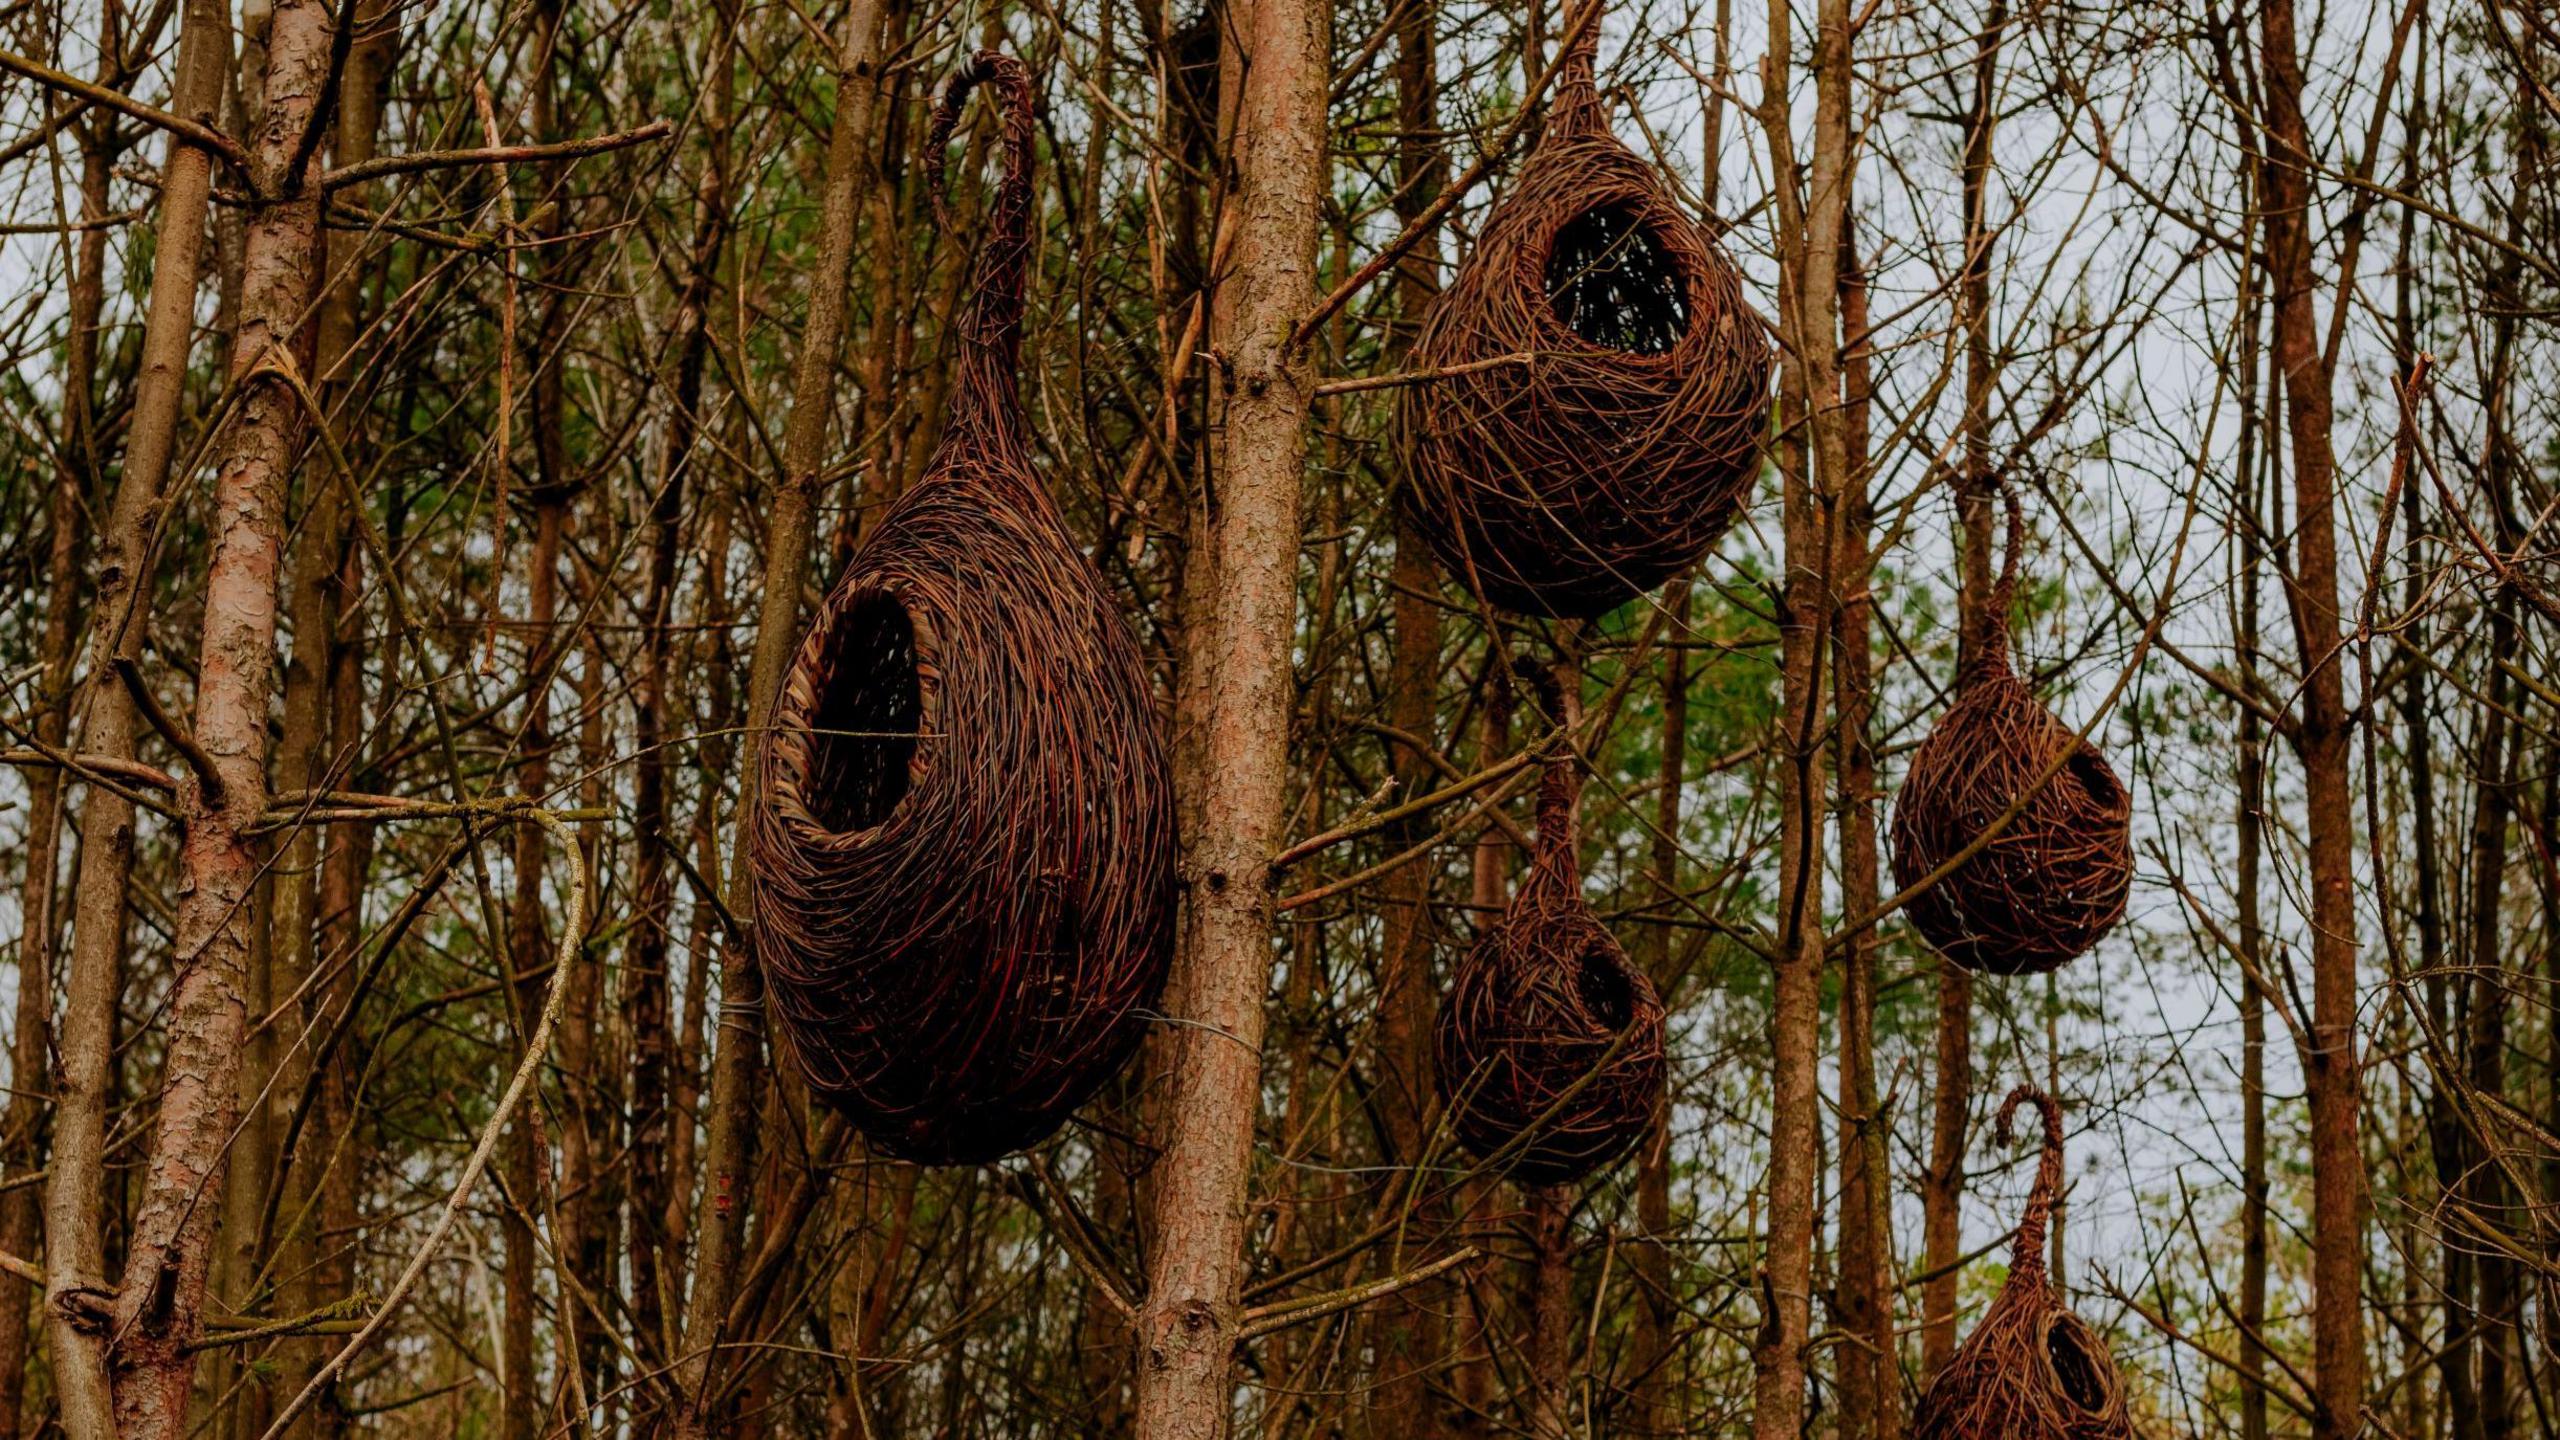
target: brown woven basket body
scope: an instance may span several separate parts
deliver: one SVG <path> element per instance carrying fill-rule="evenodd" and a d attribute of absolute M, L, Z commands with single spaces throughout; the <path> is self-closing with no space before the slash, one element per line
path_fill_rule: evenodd
<path fill-rule="evenodd" d="M 1896 801 L 1891 826 L 1891 866 L 1900 887 L 1916 885 L 1962 853 L 2027 795 L 2024 807 L 1982 848 L 1908 903 L 1910 922 L 1951 962 L 1976 971 L 2008 975 L 2046 973 L 2086 952 L 2123 917 L 2132 878 L 2129 793 L 2099 751 L 2041 705 L 2012 670 L 2007 615 L 2013 599 L 2020 524 L 2012 497 L 2007 560 L 1984 617 L 1975 654 L 1947 713 L 1915 753 Z"/>
<path fill-rule="evenodd" d="M 1488 601 L 1526 614 L 1596 616 L 1661 583 L 1701 556 L 1732 521 L 1755 480 L 1771 354 L 1731 264 L 1651 167 L 1609 133 L 1593 81 L 1594 23 L 1565 60 L 1545 133 L 1424 321 L 1410 364 L 1432 372 L 1524 353 L 1535 359 L 1444 376 L 1403 390 L 1398 419 L 1405 470 L 1399 504 L 1448 568 Z"/>
<path fill-rule="evenodd" d="M 1930 1384 L 1914 1413 L 1913 1440 L 2131 1440 L 2133 1433 L 2121 1377 L 2097 1332 L 2063 1305 L 2050 1280 L 2044 1242 L 2052 1208 L 2060 1192 L 2063 1138 L 2059 1108 L 2051 1098 L 2022 1085 L 2010 1094 L 1998 1115 L 1997 1130 L 2001 1143 L 2008 1144 L 2013 1114 L 2022 1103 L 2035 1104 L 2043 1122 L 2043 1146 L 2036 1180 L 2017 1232 L 2009 1276 L 1979 1325 Z"/>
<path fill-rule="evenodd" d="M 1666 1017 L 1651 981 L 1627 956 L 1581 895 L 1574 811 L 1580 785 L 1577 762 L 1569 752 L 1547 762 L 1542 778 L 1533 865 L 1504 914 L 1462 957 L 1435 1021 L 1435 1063 L 1438 1085 L 1460 1142 L 1477 1157 L 1502 1165 L 1522 1184 L 1566 1183 L 1580 1179 L 1622 1157 L 1645 1134 L 1664 1090 Z"/>
<path fill-rule="evenodd" d="M 1032 119 L 1030 82 L 1019 62 L 983 51 L 955 77 L 934 115 L 936 164 L 970 88 L 987 83 L 1004 99 L 1006 168 L 956 361 L 953 409 L 928 475 L 879 521 L 824 604 L 788 672 L 764 741 L 754 825 L 755 914 L 771 1012 L 815 1095 L 845 1112 L 882 1152 L 925 1163 L 975 1163 L 1041 1140 L 1126 1059 L 1161 988 L 1172 946 L 1173 811 L 1166 759 L 1143 663 L 1128 629 L 1029 463 L 1014 391 L 1028 236 Z"/>

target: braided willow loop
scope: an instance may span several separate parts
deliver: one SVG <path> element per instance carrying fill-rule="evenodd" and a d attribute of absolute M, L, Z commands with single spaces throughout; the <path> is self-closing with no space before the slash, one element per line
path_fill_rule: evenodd
<path fill-rule="evenodd" d="M 1131 634 L 1029 463 L 1013 381 L 1029 246 L 1033 117 L 1030 78 L 1018 60 L 982 50 L 953 77 L 933 115 L 931 178 L 971 89 L 989 85 L 1002 104 L 1004 165 L 970 311 L 959 327 L 950 416 L 927 475 L 881 518 L 822 607 L 786 676 L 764 739 L 754 821 L 755 917 L 771 1012 L 813 1093 L 845 1113 L 883 1152 L 924 1163 L 981 1162 L 1042 1140 L 1128 1057 L 1163 983 L 1172 943 L 1173 812 L 1168 770 L 1148 680 Z"/>
<path fill-rule="evenodd" d="M 1645 1134 L 1663 1090 L 1665 1066 L 1665 1015 L 1650 979 L 1632 963 L 1583 898 L 1578 862 L 1575 811 L 1581 786 L 1578 762 L 1562 749 L 1542 767 L 1533 864 L 1505 913 L 1461 959 L 1435 1022 L 1435 1070 L 1459 1141 L 1481 1159 L 1511 1159 L 1513 1178 L 1529 1185 L 1574 1182 L 1621 1158 Z M 1564 717 L 1561 687 L 1554 677 L 1533 669 L 1531 678 L 1552 716 Z"/>
<path fill-rule="evenodd" d="M 1766 405 L 1771 352 L 1728 258 L 1669 191 L 1661 175 L 1609 133 L 1594 79 L 1597 21 L 1586 22 L 1564 57 L 1544 134 L 1423 323 L 1411 361 L 1428 373 L 1529 353 L 1529 364 L 1493 364 L 1406 387 L 1397 410 L 1404 479 L 1397 492 L 1402 509 L 1445 566 L 1489 602 L 1526 614 L 1593 617 L 1657 586 L 1699 558 L 1731 522 L 1753 486 Z"/>
<path fill-rule="evenodd" d="M 1915 753 L 1894 807 L 1890 856 L 1898 886 L 1914 887 L 1964 850 L 2028 794 L 2026 806 L 1982 849 L 1908 903 L 1910 921 L 1948 960 L 1967 969 L 2005 975 L 2045 973 L 2085 953 L 2122 918 L 2132 880 L 2131 796 L 2099 751 L 2037 701 L 2012 668 L 2009 616 L 2014 599 L 2023 524 L 2017 497 L 2007 494 L 2008 530 L 2002 572 L 1977 624 L 1974 654 L 1959 677 L 1956 700 Z"/>
<path fill-rule="evenodd" d="M 2048 1271 L 2044 1247 L 2050 1215 L 2061 1188 L 2064 1141 L 2059 1105 L 2050 1097 L 2026 1085 L 2011 1091 L 1997 1117 L 1996 1135 L 2002 1146 L 2011 1143 L 2011 1120 L 2020 1104 L 2032 1103 L 2040 1112 L 2043 1130 L 2037 1176 L 2017 1232 L 2008 1279 L 1975 1330 L 1932 1381 L 1914 1414 L 1913 1440 L 2131 1440 L 2133 1432 L 2120 1373 L 2095 1330 L 2062 1304 Z"/>

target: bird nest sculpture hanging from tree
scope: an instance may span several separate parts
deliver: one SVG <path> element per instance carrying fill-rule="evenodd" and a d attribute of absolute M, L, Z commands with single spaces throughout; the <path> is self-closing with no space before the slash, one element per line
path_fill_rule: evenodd
<path fill-rule="evenodd" d="M 1561 747 L 1541 771 L 1533 864 L 1503 916 L 1462 957 L 1434 1024 L 1437 1081 L 1459 1141 L 1480 1158 L 1502 1164 L 1523 1184 L 1557 1184 L 1578 1180 L 1623 1156 L 1646 1133 L 1664 1086 L 1665 1013 L 1650 979 L 1634 965 L 1582 896 L 1574 813 L 1582 782 L 1571 749 Z M 1563 690 L 1554 676 L 1530 675 L 1550 715 L 1564 722 Z"/>
<path fill-rule="evenodd" d="M 1610 134 L 1595 85 L 1596 16 L 1584 15 L 1572 35 L 1542 137 L 1424 321 L 1410 364 L 1432 378 L 1404 388 L 1398 418 L 1404 462 L 1399 504 L 1445 566 L 1487 601 L 1525 614 L 1592 617 L 1658 585 L 1699 558 L 1731 522 L 1755 481 L 1771 354 L 1731 263 L 1652 167 Z"/>
<path fill-rule="evenodd" d="M 2064 1143 L 2059 1105 L 2052 1098 L 2024 1085 L 2010 1092 L 1997 1117 L 1998 1143 L 2010 1144 L 2013 1115 L 2021 1104 L 2033 1103 L 2042 1118 L 2043 1138 L 2036 1178 L 2016 1234 L 2009 1276 L 1978 1326 L 1931 1383 L 1914 1413 L 1913 1440 L 2131 1440 L 2133 1433 L 2120 1374 L 2096 1331 L 2064 1305 L 2050 1278 L 2045 1253 L 2047 1226 L 2061 1186 Z"/>
<path fill-rule="evenodd" d="M 933 113 L 928 180 L 940 208 L 942 158 L 970 90 L 987 84 L 1002 101 L 1004 174 L 977 262 L 975 298 L 958 332 L 950 416 L 927 476 L 883 516 L 827 599 L 784 680 L 763 745 L 754 827 L 755 915 L 770 1008 L 814 1094 L 845 1112 L 882 1152 L 925 1163 L 972 1163 L 1019 1149 L 1048 1135 L 1129 1055 L 1169 965 L 1173 910 L 1173 798 L 1149 683 L 1132 636 L 1030 465 L 1015 388 L 1029 243 L 1033 114 L 1030 78 L 1018 60 L 980 51 L 951 80 Z"/>
<path fill-rule="evenodd" d="M 1911 924 L 1951 962 L 1975 971 L 2011 975 L 2049 972 L 2087 951 L 2123 917 L 2131 880 L 2130 794 L 2100 752 L 2038 702 L 2011 666 L 2009 612 L 2014 600 L 2022 528 L 2018 500 L 2009 494 L 2006 546 L 2000 576 L 1976 623 L 1974 650 L 1948 712 L 1914 754 L 1892 815 L 1891 858 L 1897 884 L 1905 890 L 1936 878 L 1907 903 Z"/>

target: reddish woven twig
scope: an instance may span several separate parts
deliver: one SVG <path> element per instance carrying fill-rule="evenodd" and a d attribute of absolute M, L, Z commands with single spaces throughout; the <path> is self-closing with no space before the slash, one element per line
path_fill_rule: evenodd
<path fill-rule="evenodd" d="M 1973 970 L 2012 975 L 2048 972 L 2087 951 L 2123 917 L 2131 880 L 2130 796 L 2101 753 L 2039 703 L 2011 669 L 2009 615 L 2014 598 L 2022 523 L 2015 495 L 2008 495 L 2008 535 L 2002 573 L 1983 611 L 1975 652 L 1948 712 L 1915 753 L 1897 800 L 1891 826 L 1892 869 L 1901 887 L 1916 885 L 1969 846 L 2043 779 L 2021 812 L 1980 851 L 1909 902 L 1910 921 L 1949 961 Z M 2044 780 L 2046 769 L 2067 750 L 2060 767 Z"/>
<path fill-rule="evenodd" d="M 1014 383 L 1029 245 L 1033 127 L 1031 82 L 1019 61 L 982 51 L 954 76 L 936 108 L 928 150 L 938 196 L 940 159 L 970 89 L 990 84 L 1003 102 L 1005 176 L 977 265 L 975 300 L 959 331 L 951 413 L 928 475 L 885 514 L 824 603 L 783 685 L 764 744 L 755 828 L 756 917 L 771 1009 L 815 1095 L 840 1108 L 885 1152 L 928 1163 L 988 1160 L 1044 1137 L 1127 1057 L 1169 965 L 1173 911 L 1171 786 L 1149 686 L 1132 636 L 1027 460 Z"/>
<path fill-rule="evenodd" d="M 2009 1277 L 1978 1326 L 1933 1380 L 1914 1413 L 1913 1440 L 2129 1440 L 2133 1434 L 2120 1375 L 2096 1331 L 2062 1304 L 2052 1285 L 2045 1253 L 2046 1228 L 2061 1187 L 2064 1141 L 2059 1105 L 2027 1085 L 2012 1090 L 1997 1116 L 1998 1143 L 2010 1144 L 2013 1114 L 2022 1103 L 2035 1104 L 2043 1121 L 2043 1144 L 2036 1178 L 2016 1235 Z"/>
<path fill-rule="evenodd" d="M 1771 351 L 1720 248 L 1670 194 L 1660 175 L 1609 133 L 1594 80 L 1597 24 L 1589 24 L 1565 59 L 1544 134 L 1425 320 L 1411 360 L 1415 370 L 1437 371 L 1528 351 L 1535 360 L 1456 374 L 1407 388 L 1398 409 L 1404 476 L 1399 503 L 1445 565 L 1488 601 L 1523 613 L 1592 617 L 1656 586 L 1700 557 L 1730 523 L 1756 477 Z"/>
<path fill-rule="evenodd" d="M 1568 749 L 1544 763 L 1537 812 L 1536 854 L 1507 911 L 1461 959 L 1435 1022 L 1435 1060 L 1439 1087 L 1459 1140 L 1478 1157 L 1511 1156 L 1513 1177 L 1528 1185 L 1573 1182 L 1621 1157 L 1645 1134 L 1664 1084 L 1664 1012 L 1650 979 L 1632 963 L 1583 898 L 1578 864 L 1575 811 L 1581 785 L 1578 763 Z M 1552 676 L 1531 675 L 1551 715 L 1563 717 L 1561 689 Z"/>

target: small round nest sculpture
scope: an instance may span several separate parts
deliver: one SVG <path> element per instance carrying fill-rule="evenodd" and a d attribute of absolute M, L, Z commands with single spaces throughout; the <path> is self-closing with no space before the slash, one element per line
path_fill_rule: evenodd
<path fill-rule="evenodd" d="M 2131 881 L 2130 795 L 2102 754 L 2039 703 L 2011 667 L 2008 614 L 2014 598 L 2022 522 L 2016 497 L 2009 495 L 2006 551 L 2000 577 L 1977 624 L 1975 648 L 1948 712 L 1915 753 L 1896 803 L 1891 826 L 1891 863 L 1898 885 L 1908 889 L 1965 857 L 1907 905 L 1912 925 L 1951 962 L 1970 970 L 2005 975 L 2046 973 L 2086 952 L 2123 917 Z M 1986 845 L 1976 841 L 2005 820 Z"/>
<path fill-rule="evenodd" d="M 1004 176 L 958 341 L 951 413 L 927 476 L 882 517 L 826 600 L 784 680 L 763 744 L 754 834 L 755 911 L 770 1007 L 814 1094 L 846 1113 L 881 1152 L 924 1163 L 982 1162 L 1043 1139 L 1126 1059 L 1162 986 L 1172 943 L 1173 810 L 1166 758 L 1143 665 L 1130 633 L 1030 465 L 1014 389 L 1029 242 L 1032 89 L 1019 61 L 982 51 L 954 76 L 934 111 L 928 181 L 939 198 L 941 159 L 969 91 L 984 83 L 1002 100 Z"/>
<path fill-rule="evenodd" d="M 1398 412 L 1405 482 L 1397 490 L 1402 510 L 1449 570 L 1489 602 L 1524 614 L 1593 617 L 1657 586 L 1699 558 L 1730 524 L 1756 478 L 1771 353 L 1730 261 L 1669 191 L 1661 175 L 1610 134 L 1595 85 L 1596 16 L 1567 50 L 1543 136 L 1424 321 L 1409 363 L 1416 372 L 1454 372 L 1404 388 Z"/>
<path fill-rule="evenodd" d="M 2043 1141 L 2036 1179 L 2018 1228 L 2008 1278 L 1975 1330 L 1930 1384 L 1914 1413 L 1913 1440 L 2131 1440 L 2133 1433 L 2120 1374 L 2095 1330 L 2064 1306 L 2051 1283 L 2045 1253 L 2047 1225 L 2061 1185 L 2064 1143 L 2059 1106 L 2048 1096 L 2023 1085 L 2012 1091 L 1998 1114 L 1999 1143 L 2010 1144 L 2013 1114 L 2022 1103 L 2033 1103 L 2042 1117 Z"/>
<path fill-rule="evenodd" d="M 1564 1184 L 1581 1179 L 1624 1155 L 1647 1131 L 1663 1089 L 1665 1015 L 1650 979 L 1633 964 L 1581 895 L 1574 812 L 1581 785 L 1577 762 L 1568 749 L 1546 762 L 1541 776 L 1534 862 L 1505 913 L 1462 957 L 1437 1016 L 1434 1035 L 1437 1083 L 1461 1144 L 1525 1184 Z M 1549 677 L 1535 676 L 1550 713 L 1561 717 L 1560 690 Z"/>

